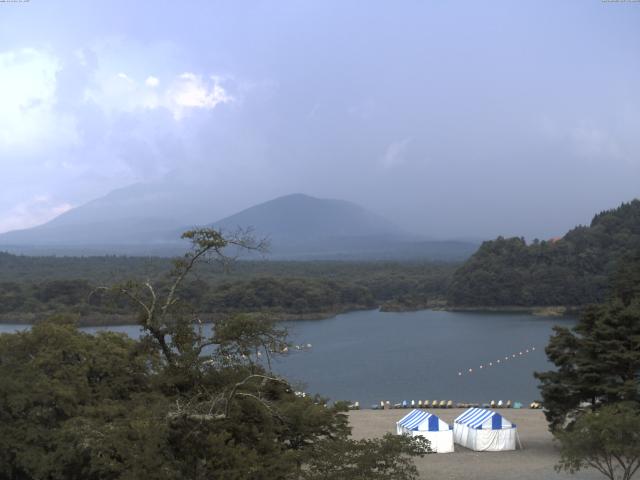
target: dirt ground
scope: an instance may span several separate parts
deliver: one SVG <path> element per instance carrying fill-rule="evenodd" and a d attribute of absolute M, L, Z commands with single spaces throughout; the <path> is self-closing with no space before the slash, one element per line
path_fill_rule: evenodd
<path fill-rule="evenodd" d="M 525 409 L 507 409 L 500 411 L 508 420 L 516 424 L 523 449 L 514 451 L 500 452 L 475 452 L 455 444 L 455 453 L 441 454 L 431 454 L 415 460 L 421 474 L 420 478 L 438 480 L 487 480 L 510 479 L 524 480 L 561 479 L 588 480 L 605 478 L 595 470 L 586 470 L 573 475 L 555 472 L 554 467 L 559 457 L 557 449 L 548 430 L 542 411 Z M 355 439 L 379 437 L 388 432 L 395 433 L 395 422 L 407 414 L 407 410 L 361 410 L 349 412 L 350 423 L 353 428 L 352 435 Z M 464 410 L 460 409 L 431 410 L 449 425 Z"/>

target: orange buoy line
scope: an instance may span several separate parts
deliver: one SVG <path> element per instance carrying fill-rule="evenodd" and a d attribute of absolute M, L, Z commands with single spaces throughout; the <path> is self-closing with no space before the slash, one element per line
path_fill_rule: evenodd
<path fill-rule="evenodd" d="M 533 345 L 532 347 L 519 351 L 510 355 L 506 355 L 503 361 L 501 357 L 496 360 L 484 363 L 479 365 L 479 369 L 483 370 L 489 367 L 498 366 L 511 359 L 517 358 L 528 354 L 533 352 L 537 349 Z M 473 368 L 468 368 L 466 371 L 462 370 L 458 371 L 458 376 L 463 376 L 464 373 L 468 374 L 472 374 L 474 370 Z"/>

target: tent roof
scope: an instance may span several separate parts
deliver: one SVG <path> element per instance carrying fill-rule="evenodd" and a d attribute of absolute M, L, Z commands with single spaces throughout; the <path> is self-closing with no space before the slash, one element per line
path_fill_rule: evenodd
<path fill-rule="evenodd" d="M 498 412 L 480 408 L 471 408 L 464 412 L 454 420 L 455 423 L 465 425 L 470 428 L 477 429 L 502 429 L 515 427 L 515 425 L 502 417 Z"/>
<path fill-rule="evenodd" d="M 435 415 L 423 410 L 414 409 L 397 422 L 397 424 L 409 430 L 419 430 L 439 431 L 445 429 L 449 429 L 449 426 Z M 426 423 L 428 428 L 419 428 Z"/>

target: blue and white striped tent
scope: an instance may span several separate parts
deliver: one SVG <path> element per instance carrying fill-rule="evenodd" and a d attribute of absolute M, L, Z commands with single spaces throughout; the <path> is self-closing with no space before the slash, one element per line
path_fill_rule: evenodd
<path fill-rule="evenodd" d="M 431 449 L 435 452 L 442 453 L 453 452 L 453 432 L 450 426 L 435 415 L 427 411 L 414 409 L 396 423 L 398 435 L 422 436 L 429 440 Z"/>
<path fill-rule="evenodd" d="M 455 419 L 455 423 L 467 425 L 469 428 L 482 429 L 490 429 L 495 430 L 516 427 L 513 424 L 500 415 L 497 411 L 480 408 L 471 408 L 466 411 Z"/>
<path fill-rule="evenodd" d="M 516 425 L 507 420 L 498 411 L 479 408 L 471 408 L 464 412 L 454 420 L 454 425 L 453 430 L 455 442 L 467 448 L 477 451 L 492 451 L 515 450 L 518 437 Z"/>

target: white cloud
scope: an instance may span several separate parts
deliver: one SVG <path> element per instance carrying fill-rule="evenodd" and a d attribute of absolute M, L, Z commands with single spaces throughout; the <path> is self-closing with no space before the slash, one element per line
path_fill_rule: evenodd
<path fill-rule="evenodd" d="M 0 233 L 13 230 L 26 228 L 44 223 L 71 209 L 72 205 L 65 202 L 56 202 L 47 195 L 37 195 L 26 201 L 17 204 L 0 216 Z"/>
<path fill-rule="evenodd" d="M 74 144 L 78 141 L 74 117 L 55 110 L 56 104 L 57 75 L 61 68 L 59 60 L 46 52 L 29 48 L 0 52 L 0 150 L 17 149 L 23 151 L 37 151 L 41 149 Z"/>
<path fill-rule="evenodd" d="M 166 89 L 158 88 L 160 83 L 158 77 L 148 76 L 143 83 L 139 83 L 127 73 L 121 71 L 116 74 L 102 75 L 98 72 L 94 84 L 85 91 L 85 100 L 97 104 L 104 110 L 108 112 L 116 112 L 120 111 L 131 112 L 142 109 L 154 109 L 163 108 L 169 110 L 177 121 L 182 120 L 191 110 L 198 109 L 211 110 L 220 104 L 234 102 L 234 97 L 228 93 L 222 85 L 222 80 L 216 76 L 211 76 L 206 79 L 201 75 L 186 72 L 176 76 Z"/>
<path fill-rule="evenodd" d="M 383 168 L 388 169 L 393 168 L 400 165 L 406 161 L 406 154 L 408 147 L 413 138 L 409 137 L 389 144 L 385 152 L 380 161 L 380 164 Z"/>
<path fill-rule="evenodd" d="M 117 75 L 117 77 L 131 84 L 133 84 L 135 83 L 128 75 L 123 72 L 119 72 Z"/>
<path fill-rule="evenodd" d="M 83 66 L 87 66 L 88 64 L 85 52 L 83 49 L 76 49 L 73 54 L 76 59 L 78 60 L 79 64 Z"/>
<path fill-rule="evenodd" d="M 230 77 L 209 76 L 204 69 L 187 71 L 175 66 L 179 60 L 168 61 L 164 46 L 155 54 L 143 48 L 132 49 L 128 43 L 125 48 L 103 48 L 96 46 L 70 51 L 24 48 L 0 51 L 0 165 L 5 186 L 0 191 L 0 231 L 28 228 L 45 222 L 70 208 L 104 194 L 114 188 L 138 181 L 156 178 L 187 159 L 198 157 L 201 140 L 197 129 L 190 129 L 191 122 L 216 122 L 215 118 L 188 118 L 192 112 L 212 112 L 222 104 L 237 102 L 245 96 L 241 84 Z M 47 191 L 49 197 L 36 194 Z"/>
<path fill-rule="evenodd" d="M 85 101 L 93 103 L 97 105 L 103 110 L 110 113 L 119 111 L 130 112 L 140 108 L 155 108 L 158 104 L 157 95 L 153 92 L 148 92 L 140 87 L 129 75 L 123 72 L 104 74 L 101 72 L 96 72 L 93 84 L 86 89 L 84 96 Z"/>
<path fill-rule="evenodd" d="M 167 92 L 166 97 L 166 106 L 170 109 L 177 120 L 181 119 L 189 108 L 214 109 L 219 103 L 228 103 L 234 100 L 232 96 L 228 94 L 222 86 L 218 77 L 211 76 L 209 82 L 203 80 L 202 76 L 187 72 L 180 75 Z"/>
<path fill-rule="evenodd" d="M 158 86 L 159 84 L 159 79 L 156 77 L 152 76 L 148 76 L 146 80 L 145 81 L 145 85 L 149 87 L 154 88 Z"/>

